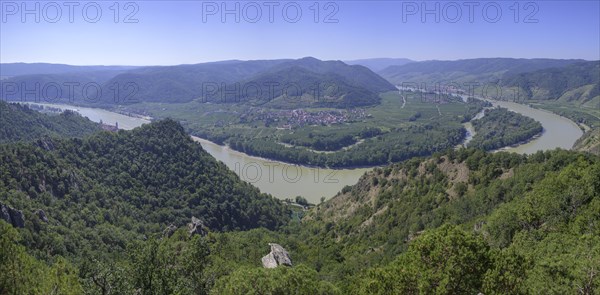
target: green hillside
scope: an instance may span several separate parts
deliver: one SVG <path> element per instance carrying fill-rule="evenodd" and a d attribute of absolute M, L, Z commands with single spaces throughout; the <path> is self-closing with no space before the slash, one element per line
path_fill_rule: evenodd
<path fill-rule="evenodd" d="M 469 59 L 450 61 L 440 61 L 436 60 L 428 61 L 416 62 L 398 66 L 391 66 L 380 71 L 378 73 L 389 81 L 398 85 L 403 82 L 408 82 L 425 83 L 430 87 L 434 87 L 436 83 L 463 82 L 477 82 L 481 84 L 491 83 L 495 83 L 501 79 L 506 74 L 510 75 L 533 71 L 547 68 L 560 67 L 584 61 L 582 60 L 536 59 L 494 58 L 480 58 L 478 59 Z"/>
<path fill-rule="evenodd" d="M 123 250 L 127 242 L 146 234 L 161 232 L 168 225 L 185 226 L 193 216 L 200 218 L 209 229 L 216 230 L 242 230 L 258 227 L 275 228 L 283 224 L 290 216 L 281 203 L 241 180 L 222 163 L 216 161 L 186 134 L 181 126 L 173 121 L 167 120 L 145 125 L 130 131 L 121 131 L 117 133 L 103 132 L 81 139 L 36 141 L 31 144 L 20 143 L 0 146 L 0 176 L 0 202 L 25 211 L 25 228 L 34 235 L 27 237 L 26 244 L 52 255 L 58 254 L 71 257 L 81 255 L 83 249 L 106 254 Z M 41 208 L 51 221 L 43 225 L 34 212 Z"/>
<path fill-rule="evenodd" d="M 584 133 L 582 137 L 575 142 L 573 149 L 575 150 L 589 152 L 600 156 L 600 128 L 594 128 Z"/>
<path fill-rule="evenodd" d="M 257 87 L 246 86 L 247 91 L 239 91 L 240 95 L 226 95 L 223 89 L 212 98 L 207 99 L 211 101 L 222 102 L 239 102 L 250 101 L 256 104 L 281 108 L 288 108 L 309 107 L 313 106 L 346 108 L 377 104 L 380 102 L 379 93 L 390 91 L 396 88 L 391 84 L 362 66 L 349 66 L 339 61 L 322 61 L 312 58 L 306 58 L 283 63 L 248 79 L 240 82 L 242 88 L 247 85 L 256 85 Z M 271 88 L 264 85 L 273 85 Z M 230 85 L 227 89 L 232 89 Z"/>
<path fill-rule="evenodd" d="M 366 67 L 370 69 L 375 72 L 378 72 L 390 66 L 398 66 L 410 63 L 415 61 L 409 59 L 403 58 L 369 58 L 367 59 L 363 59 L 351 60 L 343 61 L 347 64 L 352 65 L 361 65 Z"/>
<path fill-rule="evenodd" d="M 93 133 L 100 130 L 100 125 L 89 120 L 76 113 L 69 111 L 54 115 L 37 112 L 24 105 L 7 103 L 0 100 L 0 143 L 20 141 L 30 141 L 44 137 L 82 137 Z"/>
<path fill-rule="evenodd" d="M 563 67 L 556 67 L 523 73 L 509 75 L 505 75 L 501 82 L 501 86 L 506 87 L 516 87 L 520 89 L 524 100 L 556 100 L 568 102 L 572 101 L 579 105 L 583 105 L 590 104 L 590 107 L 600 108 L 599 101 L 600 103 L 600 61 L 589 61 L 570 65 Z"/>
<path fill-rule="evenodd" d="M 220 87 L 223 82 L 229 86 L 240 80 L 256 74 L 286 60 L 270 60 L 268 61 L 235 61 L 204 63 L 200 64 L 141 68 L 116 76 L 103 85 L 103 89 L 107 90 L 113 85 L 120 85 L 123 94 L 132 93 L 133 89 L 126 89 L 127 83 L 133 83 L 136 88 L 129 101 L 123 102 L 125 104 L 144 101 L 151 102 L 176 103 L 187 102 L 201 98 L 208 93 L 212 93 L 212 89 Z M 112 92 L 105 90 L 103 100 L 108 101 Z"/>
<path fill-rule="evenodd" d="M 347 187 L 335 197 L 311 210 L 301 222 L 279 232 L 254 231 L 246 233 L 227 233 L 227 241 L 234 245 L 276 240 L 292 252 L 292 259 L 317 270 L 321 279 L 338 286 L 341 294 L 499 294 L 570 294 L 586 290 L 591 293 L 598 292 L 599 280 L 594 267 L 600 260 L 598 216 L 600 209 L 600 157 L 564 151 L 540 152 L 528 157 L 506 153 L 489 154 L 474 150 L 458 150 L 423 159 L 414 159 L 367 173 L 355 186 Z M 243 254 L 229 260 L 233 267 L 242 261 L 246 265 L 257 267 L 260 250 L 235 246 L 230 252 L 218 253 L 219 257 L 228 257 L 241 250 Z M 241 288 L 245 283 L 240 274 L 233 272 L 229 276 L 221 278 L 218 284 Z M 276 280 L 275 273 L 266 273 L 259 278 Z"/>
<path fill-rule="evenodd" d="M 594 143 L 600 140 L 597 129 L 600 128 L 600 61 L 566 60 L 536 59 L 518 59 L 496 58 L 494 59 L 472 59 L 452 61 L 433 61 L 417 62 L 399 66 L 391 66 L 379 72 L 383 77 L 396 84 L 407 82 L 414 86 L 422 87 L 421 83 L 432 89 L 453 85 L 458 85 L 464 91 L 473 90 L 476 97 L 514 101 L 527 104 L 533 107 L 547 110 L 570 119 L 579 125 L 586 133 L 585 138 L 590 140 L 582 141 L 575 146 L 579 150 L 595 152 Z M 489 94 L 485 89 L 490 86 L 499 86 L 487 90 L 495 94 Z M 469 89 L 469 85 L 475 85 L 475 89 Z M 499 97 L 496 90 L 500 88 Z"/>
<path fill-rule="evenodd" d="M 589 61 L 558 68 L 552 68 L 513 75 L 506 75 L 502 82 L 502 86 L 508 89 L 507 93 L 519 92 L 520 101 L 538 108 L 542 108 L 568 118 L 577 123 L 585 132 L 584 136 L 575 144 L 574 149 L 599 154 L 598 145 L 600 138 L 600 61 Z"/>
<path fill-rule="evenodd" d="M 29 212 L 40 205 L 30 206 L 16 202 L 11 203 L 27 212 L 27 226 L 17 233 L 6 223 L 0 222 L 3 235 L 3 255 L 9 250 L 19 254 L 6 261 L 24 266 L 0 276 L 0 282 L 8 282 L 12 275 L 22 279 L 7 290 L 27 289 L 26 282 L 32 278 L 26 271 L 40 259 L 49 261 L 51 269 L 62 269 L 58 276 L 39 276 L 48 284 L 62 290 L 83 288 L 89 293 L 96 294 L 109 287 L 125 293 L 140 289 L 142 293 L 225 294 L 254 292 L 280 294 L 373 294 L 426 293 L 449 294 L 465 293 L 504 294 L 570 294 L 585 291 L 589 294 L 597 292 L 600 280 L 594 273 L 600 259 L 600 185 L 600 157 L 565 151 L 539 152 L 530 156 L 461 149 L 376 169 L 362 177 L 357 185 L 343 189 L 336 197 L 306 212 L 302 221 L 292 221 L 274 231 L 261 228 L 247 231 L 211 232 L 205 237 L 188 235 L 186 228 L 179 228 L 171 237 L 160 235 L 161 227 L 152 225 L 155 214 L 130 220 L 139 234 L 145 233 L 150 238 L 144 241 L 137 236 L 127 236 L 129 225 L 116 222 L 109 226 L 109 220 L 120 220 L 114 209 L 106 210 L 104 214 L 89 214 L 90 208 L 70 213 L 71 218 L 84 218 L 78 223 L 85 235 L 93 237 L 97 229 L 100 240 L 89 245 L 70 242 L 73 238 L 63 238 L 71 231 L 64 229 L 55 231 L 66 221 L 59 210 L 50 211 L 50 224 L 41 222 Z M 259 259 L 268 252 L 267 243 L 281 243 L 290 253 L 294 266 L 262 269 Z M 94 246 L 101 243 L 126 245 L 126 255 L 105 255 L 107 250 Z M 54 246 L 61 241 L 67 247 L 68 263 L 60 259 Z M 178 212 L 159 201 L 153 211 Z M 26 253 L 39 253 L 40 246 L 51 256 L 41 255 L 35 260 Z M 83 231 L 90 222 L 96 222 L 95 230 Z M 101 211 L 103 203 L 93 203 Z M 164 128 L 156 124 L 145 128 Z M 115 240 L 117 233 L 124 238 Z M 38 241 L 47 241 L 44 247 Z"/>

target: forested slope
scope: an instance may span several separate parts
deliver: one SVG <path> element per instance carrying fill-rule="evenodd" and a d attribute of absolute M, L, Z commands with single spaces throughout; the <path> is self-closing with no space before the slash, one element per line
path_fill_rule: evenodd
<path fill-rule="evenodd" d="M 232 294 L 236 293 L 307 294 L 476 294 L 480 292 L 487 294 L 592 294 L 599 291 L 600 281 L 596 271 L 600 256 L 600 159 L 594 155 L 559 150 L 526 156 L 502 152 L 491 154 L 471 149 L 460 149 L 422 159 L 413 159 L 369 172 L 354 186 L 345 188 L 336 197 L 314 208 L 300 221 L 293 221 L 274 231 L 261 228 L 247 231 L 213 232 L 204 237 L 188 235 L 187 230 L 180 227 L 172 236 L 151 235 L 146 239 L 121 240 L 126 249 L 126 255 L 108 255 L 104 252 L 92 252 L 89 246 L 68 244 L 68 230 L 52 231 L 60 219 L 50 214 L 50 225 L 34 219 L 18 234 L 5 223 L 1 222 L 3 253 L 9 250 L 19 254 L 6 261 L 24 266 L 12 272 L 0 274 L 0 282 L 8 282 L 13 275 L 23 279 L 16 287 L 27 288 L 26 282 L 32 279 L 25 266 L 39 264 L 18 246 L 17 238 L 22 235 L 30 253 L 37 253 L 39 245 L 29 240 L 44 238 L 50 230 L 55 237 L 51 244 L 62 242 L 76 251 L 69 264 L 56 255 L 45 259 L 51 264 L 50 269 L 67 269 L 48 279 L 48 284 L 62 290 L 83 288 L 91 294 L 114 294 L 139 290 L 145 294 Z M 294 266 L 263 270 L 259 259 L 268 252 L 267 243 L 278 242 L 290 252 Z M 114 239 L 116 231 L 126 232 L 129 225 L 117 223 L 99 232 L 104 242 Z M 70 225 L 90 237 L 84 226 L 90 220 L 74 221 Z M 87 218 L 86 211 L 71 212 L 74 218 Z M 79 270 L 79 281 L 72 280 L 75 269 Z M 131 222 L 139 233 L 142 223 Z"/>
<path fill-rule="evenodd" d="M 29 141 L 40 138 L 44 136 L 51 137 L 81 137 L 101 130 L 100 125 L 71 111 L 66 111 L 60 114 L 56 115 L 45 114 L 32 110 L 26 105 L 14 104 L 7 103 L 0 100 L 0 143 L 20 141 Z"/>
<path fill-rule="evenodd" d="M 243 182 L 195 144 L 177 123 L 167 120 L 143 126 L 132 131 L 103 132 L 81 139 L 45 140 L 0 145 L 0 204 L 24 212 L 24 228 L 16 228 L 0 219 L 0 293 L 17 294 L 58 292 L 68 294 L 116 294 L 140 292 L 144 294 L 235 294 L 239 293 L 302 294 L 478 294 L 592 294 L 599 292 L 600 280 L 596 268 L 600 261 L 600 157 L 591 154 L 559 150 L 526 155 L 468 149 L 452 150 L 425 158 L 415 158 L 368 172 L 353 186 L 346 187 L 335 197 L 304 213 L 304 218 L 289 220 L 290 212 L 279 202 Z M 268 253 L 268 243 L 279 243 L 290 252 L 294 266 L 263 269 L 260 258 Z M 186 226 L 192 215 L 201 218 L 212 231 L 192 236 Z M 175 226 L 168 231 L 162 232 L 169 223 Z"/>
<path fill-rule="evenodd" d="M 41 139 L 31 144 L 20 143 L 0 146 L 0 202 L 24 212 L 27 233 L 24 244 L 46 255 L 81 256 L 85 250 L 105 256 L 113 252 L 118 253 L 123 250 L 128 241 L 162 231 L 170 224 L 180 227 L 189 223 L 192 216 L 199 218 L 212 230 L 241 230 L 259 227 L 274 229 L 288 221 L 289 213 L 278 200 L 263 194 L 249 184 L 242 181 L 222 163 L 215 160 L 187 135 L 179 124 L 169 119 L 143 126 L 131 131 L 101 132 L 82 139 L 58 140 Z M 49 222 L 43 222 L 38 215 L 40 209 L 44 212 Z"/>
<path fill-rule="evenodd" d="M 488 151 L 520 143 L 529 140 L 543 132 L 543 128 L 541 124 L 533 119 L 517 113 L 508 110 L 503 108 L 494 108 L 485 111 L 485 116 L 479 119 L 472 121 L 476 134 L 469 143 L 469 147 L 480 148 Z"/>
<path fill-rule="evenodd" d="M 258 265 L 256 261 L 261 253 L 261 247 L 256 249 L 248 246 L 276 240 L 290 250 L 293 260 L 316 270 L 321 279 L 335 284 L 343 294 L 478 294 L 565 294 L 598 292 L 600 280 L 594 269 L 600 260 L 600 223 L 600 158 L 591 155 L 564 151 L 541 152 L 528 156 L 505 153 L 490 154 L 475 150 L 458 150 L 423 159 L 414 159 L 370 172 L 362 178 L 357 185 L 344 189 L 339 195 L 315 208 L 302 221 L 277 232 L 258 231 L 229 233 L 218 242 L 220 249 L 231 249 L 216 255 L 234 265 Z M 244 287 L 244 275 L 256 275 L 263 280 L 277 280 L 274 272 L 259 275 L 259 269 L 243 273 L 235 272 L 219 281 L 218 286 Z"/>

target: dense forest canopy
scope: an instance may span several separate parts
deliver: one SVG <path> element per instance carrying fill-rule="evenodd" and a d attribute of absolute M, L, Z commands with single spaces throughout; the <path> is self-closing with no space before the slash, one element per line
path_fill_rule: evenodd
<path fill-rule="evenodd" d="M 31 109 L 26 105 L 8 103 L 0 100 L 0 143 L 14 142 L 19 141 L 30 141 L 44 136 L 53 137 L 81 137 L 91 134 L 100 130 L 100 125 L 89 120 L 72 111 L 68 111 L 54 115 L 41 113 Z"/>
<path fill-rule="evenodd" d="M 41 139 L 31 143 L 0 145 L 0 202 L 24 212 L 25 228 L 35 234 L 26 236 L 23 243 L 46 254 L 70 257 L 81 255 L 83 249 L 106 254 L 122 251 L 128 241 L 161 232 L 170 224 L 178 227 L 185 226 L 193 216 L 199 218 L 211 230 L 241 230 L 259 227 L 274 229 L 283 224 L 289 219 L 290 214 L 281 202 L 242 181 L 222 163 L 215 160 L 185 133 L 180 125 L 170 119 L 139 127 L 132 131 L 102 132 L 80 139 L 59 140 Z M 47 217 L 48 223 L 41 221 L 37 214 L 41 209 Z"/>
<path fill-rule="evenodd" d="M 471 149 L 461 149 L 376 169 L 363 177 L 357 185 L 346 188 L 335 197 L 309 211 L 301 221 L 289 221 L 274 231 L 262 228 L 246 231 L 218 232 L 190 236 L 185 228 L 178 229 L 170 237 L 157 233 L 150 217 L 132 223 L 149 239 L 127 234 L 128 224 L 100 224 L 85 232 L 87 238 L 99 234 L 99 243 L 116 240 L 115 231 L 121 233 L 119 242 L 126 250 L 123 255 L 110 254 L 104 249 L 69 243 L 69 229 L 60 227 L 67 218 L 59 218 L 60 212 L 50 211 L 48 225 L 29 215 L 26 227 L 17 231 L 1 221 L 3 256 L 8 257 L 0 267 L 6 269 L 13 265 L 22 266 L 0 275 L 0 287 L 7 293 L 52 288 L 74 293 L 109 294 L 139 290 L 144 294 L 231 294 L 238 293 L 263 294 L 355 294 L 438 293 L 531 294 L 540 292 L 548 294 L 597 293 L 600 280 L 594 270 L 600 259 L 599 221 L 600 211 L 600 160 L 597 156 L 560 150 L 524 156 L 502 152 L 493 154 Z M 259 259 L 267 253 L 269 242 L 277 242 L 290 251 L 294 266 L 262 269 Z M 29 284 L 33 279 L 29 269 L 41 269 L 58 275 L 40 276 L 36 284 Z M 61 252 L 48 250 L 61 240 L 71 251 L 63 260 Z M 87 216 L 75 210 L 70 216 Z M 22 206 L 25 212 L 37 207 Z"/>
<path fill-rule="evenodd" d="M 471 121 L 476 133 L 469 143 L 469 147 L 481 148 L 488 151 L 520 143 L 529 140 L 543 132 L 543 128 L 541 124 L 533 119 L 517 113 L 508 110 L 504 108 L 485 109 L 485 114 L 482 118 Z"/>

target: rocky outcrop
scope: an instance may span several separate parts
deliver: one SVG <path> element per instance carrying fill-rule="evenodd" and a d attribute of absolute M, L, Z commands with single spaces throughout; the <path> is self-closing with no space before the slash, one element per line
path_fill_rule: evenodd
<path fill-rule="evenodd" d="M 175 225 L 171 224 L 170 225 L 166 227 L 163 231 L 163 237 L 170 238 L 173 234 L 177 229 L 177 227 Z"/>
<path fill-rule="evenodd" d="M 201 220 L 197 218 L 192 216 L 191 223 L 188 224 L 188 231 L 190 236 L 197 234 L 201 236 L 206 236 L 208 233 L 208 229 Z"/>
<path fill-rule="evenodd" d="M 22 212 L 23 211 L 17 210 L 7 205 L 0 203 L 0 218 L 1 218 L 10 224 L 15 227 L 22 228 L 24 227 L 24 216 Z"/>
<path fill-rule="evenodd" d="M 40 209 L 37 209 L 35 213 L 41 221 L 48 223 L 49 221 L 46 215 L 44 210 Z"/>
<path fill-rule="evenodd" d="M 45 150 L 50 151 L 55 149 L 54 143 L 53 143 L 52 139 L 48 138 L 43 138 L 36 141 L 37 145 Z"/>
<path fill-rule="evenodd" d="M 271 252 L 265 256 L 261 258 L 263 267 L 268 268 L 275 268 L 281 265 L 292 266 L 292 262 L 288 252 L 284 249 L 281 245 L 273 243 L 268 243 L 271 248 Z"/>

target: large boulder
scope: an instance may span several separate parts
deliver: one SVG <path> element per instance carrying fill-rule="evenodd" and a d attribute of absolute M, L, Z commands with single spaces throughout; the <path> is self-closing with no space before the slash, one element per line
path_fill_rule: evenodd
<path fill-rule="evenodd" d="M 273 243 L 268 243 L 271 248 L 271 252 L 262 258 L 263 267 L 268 268 L 275 268 L 281 265 L 292 266 L 292 262 L 288 252 L 284 249 L 281 245 Z"/>
<path fill-rule="evenodd" d="M 22 212 L 23 211 L 17 210 L 7 205 L 0 203 L 0 218 L 1 218 L 10 224 L 15 227 L 22 228 L 24 227 L 24 216 Z"/>
<path fill-rule="evenodd" d="M 191 223 L 188 224 L 188 231 L 190 236 L 197 234 L 201 236 L 206 236 L 208 233 L 208 229 L 201 220 L 197 218 L 192 216 Z"/>

